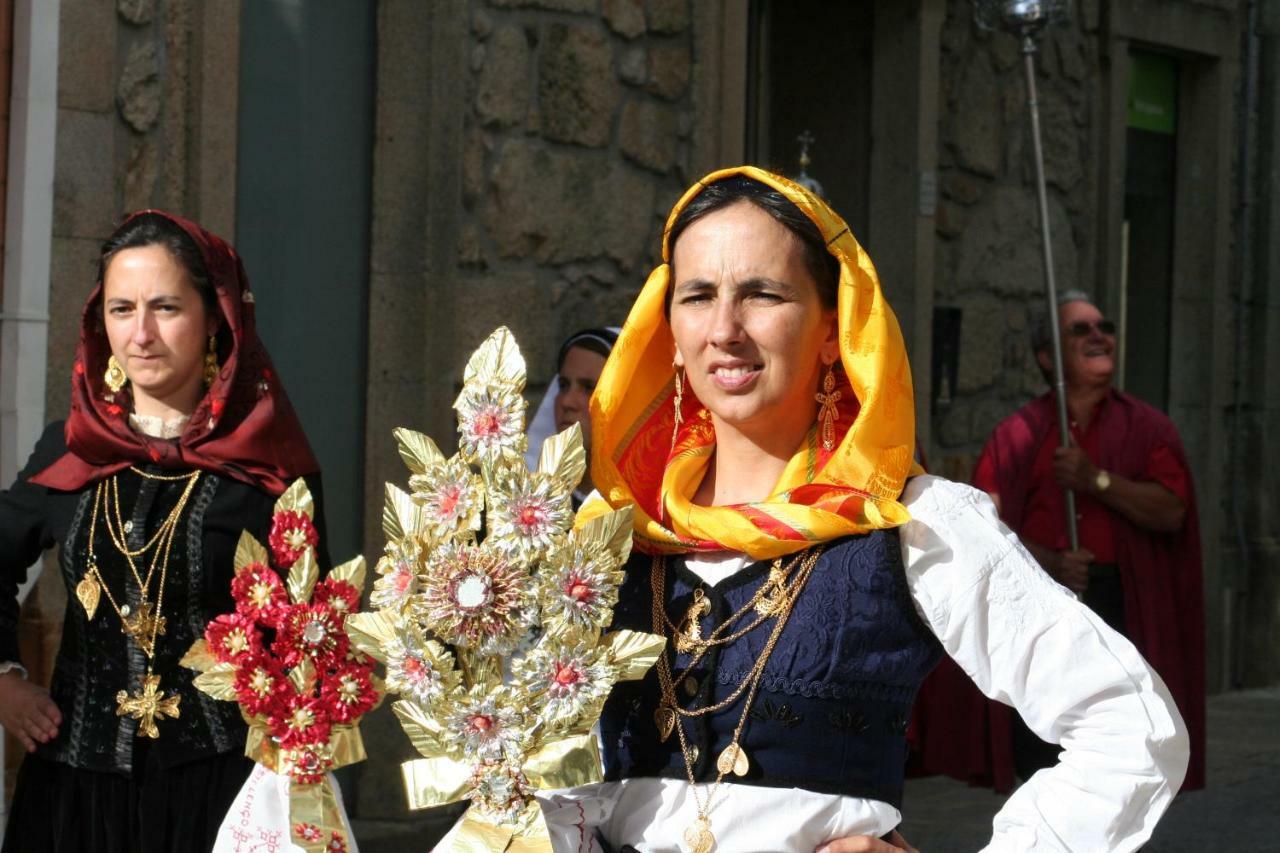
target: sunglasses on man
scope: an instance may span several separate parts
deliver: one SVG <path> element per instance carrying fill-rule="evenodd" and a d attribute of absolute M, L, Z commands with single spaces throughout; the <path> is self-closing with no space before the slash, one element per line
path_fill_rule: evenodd
<path fill-rule="evenodd" d="M 1085 337 L 1095 330 L 1099 333 L 1106 336 L 1115 336 L 1117 327 L 1114 321 L 1105 318 L 1093 322 L 1085 321 L 1077 321 L 1066 325 L 1066 333 L 1073 337 Z"/>

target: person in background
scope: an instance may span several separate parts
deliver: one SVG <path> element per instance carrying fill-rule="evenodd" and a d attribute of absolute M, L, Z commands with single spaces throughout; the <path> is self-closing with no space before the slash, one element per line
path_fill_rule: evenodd
<path fill-rule="evenodd" d="M 1112 628 L 1130 639 L 1167 684 L 1189 729 L 1191 756 L 1184 791 L 1204 786 L 1204 626 L 1201 559 L 1195 494 L 1188 462 L 1174 423 L 1163 412 L 1115 388 L 1117 329 L 1081 290 L 1059 295 L 1059 316 L 1071 444 L 1061 447 L 1054 395 L 1051 390 L 1003 420 L 989 438 L 975 467 L 973 484 L 990 495 L 1001 515 L 1048 575 L 1074 592 Z M 942 728 L 927 735 L 940 749 L 925 748 L 924 767 L 962 778 L 988 780 L 1003 790 L 1011 784 L 1010 764 L 1022 780 L 1056 763 L 1063 747 L 1037 738 L 1019 718 L 992 704 L 987 725 L 970 726 L 967 738 L 957 727 L 983 718 L 982 702 L 959 674 L 943 669 L 933 678 L 950 686 L 927 684 L 925 694 L 939 712 L 925 717 Z M 1033 325 L 1032 344 L 1038 366 L 1048 382 L 1052 380 L 1052 342 L 1046 313 Z M 1071 549 L 1065 518 L 1064 489 L 1075 493 L 1079 547 Z M 990 751 L 973 741 L 988 736 Z M 956 740 L 970 745 L 957 755 Z"/>
<path fill-rule="evenodd" d="M 591 426 L 589 416 L 589 402 L 607 358 L 616 342 L 620 330 L 614 326 L 579 330 L 567 337 L 558 350 L 555 377 L 531 422 L 528 432 L 529 444 L 525 459 L 532 470 L 536 468 L 543 440 L 576 424 L 581 425 L 584 449 L 589 460 L 591 452 Z M 593 489 L 589 467 L 573 496 L 575 511 Z"/>
<path fill-rule="evenodd" d="M 25 746 L 3 844 L 3 853 L 150 853 L 209 850 L 225 813 L 254 764 L 244 756 L 246 726 L 235 703 L 214 701 L 193 687 L 193 673 L 179 662 L 213 617 L 232 611 L 233 558 L 242 530 L 265 542 L 307 542 L 327 566 L 317 462 L 255 328 L 254 302 L 243 267 L 232 247 L 195 224 L 158 210 L 130 216 L 101 248 L 97 281 L 84 307 L 67 420 L 49 424 L 17 481 L 0 495 L 0 724 Z M 17 653 L 18 588 L 42 552 L 56 545 L 68 600 L 50 691 L 27 681 Z M 303 517 L 273 528 L 273 503 L 294 479 L 305 475 L 318 506 L 314 524 Z M 280 580 L 272 574 L 259 579 L 267 599 Z"/>

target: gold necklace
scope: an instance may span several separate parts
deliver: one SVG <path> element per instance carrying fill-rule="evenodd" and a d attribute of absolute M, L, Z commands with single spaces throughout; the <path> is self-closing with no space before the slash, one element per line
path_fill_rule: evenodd
<path fill-rule="evenodd" d="M 76 594 L 91 621 L 94 617 L 100 598 L 103 593 L 120 620 L 123 632 L 144 654 L 147 660 L 146 673 L 138 690 L 132 694 L 125 690 L 117 692 L 117 716 L 128 715 L 139 721 L 137 736 L 156 738 L 160 735 L 155 721 L 164 717 L 179 718 L 179 695 L 166 696 L 160 689 L 160 677 L 153 673 L 157 637 L 165 631 L 165 620 L 162 614 L 169 559 L 179 520 L 194 490 L 200 471 L 178 476 L 152 475 L 133 468 L 140 475 L 150 479 L 165 481 L 186 481 L 186 486 L 175 505 L 150 541 L 139 550 L 128 549 L 126 538 L 132 527 L 124 522 L 119 503 L 119 489 L 116 475 L 99 483 L 96 490 L 90 524 L 85 575 L 76 587 Z M 94 546 L 98 520 L 101 516 L 114 548 L 124 557 L 139 588 L 139 603 L 136 610 L 118 602 L 99 571 Z M 153 547 L 154 550 L 145 580 L 139 572 L 133 558 L 145 555 Z M 152 580 L 158 566 L 160 575 L 154 610 L 150 601 Z M 117 529 L 112 529 L 112 515 L 107 506 L 109 498 L 113 499 Z"/>
<path fill-rule="evenodd" d="M 709 817 L 717 790 L 727 773 L 743 776 L 748 772 L 750 764 L 740 740 L 767 663 L 793 610 L 794 605 L 825 546 L 819 546 L 806 553 L 793 581 L 783 592 L 779 585 L 778 607 L 771 613 L 777 619 L 765 647 L 748 676 L 727 699 L 702 709 L 688 710 L 679 707 L 675 699 L 674 681 L 665 649 L 659 656 L 657 667 L 662 697 L 655 719 L 662 741 L 667 740 L 673 728 L 677 733 L 688 780 L 697 811 L 697 818 L 682 835 L 691 853 L 710 853 L 716 844 Z M 697 758 L 689 746 L 680 716 L 701 716 L 728 707 L 748 689 L 746 700 L 729 745 L 718 757 L 716 764 L 717 776 L 704 801 L 700 796 L 692 768 Z M 651 572 L 653 632 L 665 635 L 665 628 L 670 622 L 662 603 L 665 586 L 665 565 L 661 555 L 654 555 Z M 699 649 L 682 675 L 688 673 L 705 654 L 708 644 Z M 751 607 L 751 602 L 715 630 L 713 637 Z"/>
<path fill-rule="evenodd" d="M 677 651 L 683 653 L 713 645 L 726 645 L 735 641 L 753 630 L 779 610 L 786 595 L 786 581 L 791 572 L 808 552 L 804 550 L 784 566 L 781 557 L 775 559 L 770 569 L 769 577 L 743 606 L 715 629 L 709 637 L 703 638 L 701 634 L 700 618 L 710 611 L 710 604 L 701 588 L 695 590 L 691 604 L 679 626 L 673 623 L 663 610 L 664 623 L 672 633 Z M 720 636 L 721 632 L 739 620 L 752 608 L 758 614 L 757 618 L 744 627 L 727 636 Z"/>

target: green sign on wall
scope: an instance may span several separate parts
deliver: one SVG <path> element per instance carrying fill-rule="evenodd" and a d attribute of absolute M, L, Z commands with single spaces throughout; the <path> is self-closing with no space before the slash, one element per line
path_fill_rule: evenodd
<path fill-rule="evenodd" d="M 1174 134 L 1176 127 L 1177 79 L 1177 63 L 1172 58 L 1156 54 L 1135 52 L 1130 55 L 1130 70 L 1128 104 L 1128 127 L 1166 134 Z"/>

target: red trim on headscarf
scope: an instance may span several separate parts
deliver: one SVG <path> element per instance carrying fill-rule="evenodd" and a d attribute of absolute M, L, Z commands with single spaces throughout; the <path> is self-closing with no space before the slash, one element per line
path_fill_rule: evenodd
<path fill-rule="evenodd" d="M 218 334 L 220 373 L 196 407 L 184 432 L 176 441 L 151 438 L 133 431 L 125 418 L 127 389 L 110 401 L 104 398 L 104 375 L 110 350 L 102 325 L 102 280 L 97 281 L 82 313 L 81 336 L 72 373 L 71 405 L 65 431 L 68 453 L 31 479 L 34 483 L 65 491 L 76 491 L 132 464 L 155 464 L 166 469 L 203 469 L 242 481 L 279 496 L 294 479 L 320 469 L 284 389 L 276 379 L 268 353 L 257 335 L 248 280 L 238 255 L 228 243 L 191 222 L 167 212 L 149 209 L 132 215 L 159 214 L 181 227 L 199 247 L 224 323 Z"/>

